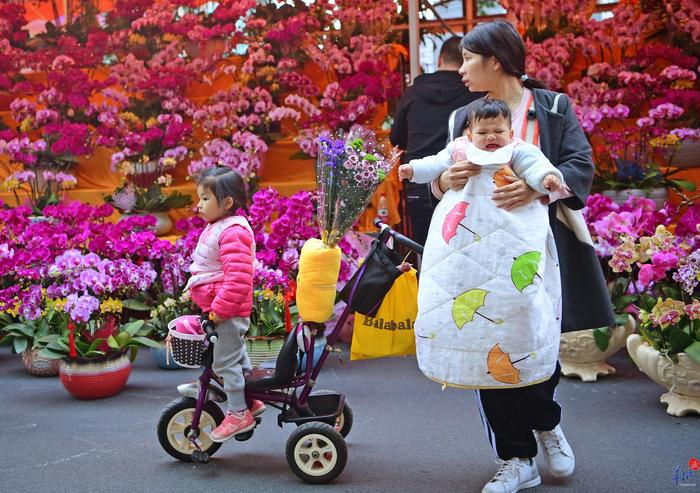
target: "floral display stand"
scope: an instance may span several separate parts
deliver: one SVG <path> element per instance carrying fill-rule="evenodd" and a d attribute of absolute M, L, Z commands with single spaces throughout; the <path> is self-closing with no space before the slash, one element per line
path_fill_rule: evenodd
<path fill-rule="evenodd" d="M 638 368 L 655 382 L 669 390 L 661 396 L 659 401 L 668 405 L 667 413 L 674 416 L 683 416 L 689 413 L 700 414 L 700 365 L 682 352 L 678 354 L 678 363 L 674 363 L 669 357 L 664 355 L 643 341 L 639 335 L 635 334 L 629 337 L 627 341 L 627 349 Z"/>
<path fill-rule="evenodd" d="M 563 333 L 561 337 L 559 358 L 561 366 L 561 371 L 564 376 L 575 376 L 586 382 L 593 382 L 597 380 L 598 376 L 614 374 L 616 369 L 604 361 L 623 347 L 628 336 L 634 332 L 636 325 L 635 319 L 630 315 L 626 324 L 612 328 L 608 345 L 605 351 L 601 351 L 595 340 L 594 329 Z"/>
<path fill-rule="evenodd" d="M 60 380 L 68 392 L 78 399 L 98 399 L 108 397 L 119 393 L 124 387 L 129 377 L 131 370 L 131 362 L 126 352 L 120 352 L 101 357 L 72 359 L 63 359 L 60 363 Z"/>

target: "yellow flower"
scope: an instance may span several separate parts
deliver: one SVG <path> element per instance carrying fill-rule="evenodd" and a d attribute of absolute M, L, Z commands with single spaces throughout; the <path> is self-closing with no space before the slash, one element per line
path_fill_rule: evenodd
<path fill-rule="evenodd" d="M 46 298 L 46 304 L 47 310 L 59 311 L 63 311 L 64 308 L 67 302 L 66 298 L 60 298 L 56 299 Z"/>
<path fill-rule="evenodd" d="M 135 43 L 133 44 L 138 44 L 142 45 L 146 43 L 146 39 L 144 36 L 134 33 L 132 34 L 131 34 L 129 38 L 130 42 Z"/>
<path fill-rule="evenodd" d="M 131 112 L 123 112 L 119 114 L 120 118 L 127 121 L 128 122 L 135 124 L 140 122 L 140 120 L 138 116 Z"/>
<path fill-rule="evenodd" d="M 3 190 L 10 191 L 15 190 L 20 187 L 20 182 L 15 178 L 10 177 L 5 180 L 0 188 Z"/>
<path fill-rule="evenodd" d="M 146 127 L 149 128 L 150 128 L 158 124 L 158 122 L 156 118 L 154 117 L 150 117 L 146 122 Z"/>
<path fill-rule="evenodd" d="M 32 118 L 30 117 L 26 117 L 20 124 L 20 131 L 23 132 L 27 132 L 31 130 L 34 122 Z"/>
<path fill-rule="evenodd" d="M 656 304 L 653 308 L 650 318 L 652 322 L 664 328 L 677 324 L 684 311 L 685 306 L 683 302 L 669 298 L 663 300 L 659 298 Z"/>
<path fill-rule="evenodd" d="M 267 299 L 271 299 L 274 295 L 274 293 L 269 289 L 264 289 L 262 293 L 264 298 Z"/>
<path fill-rule="evenodd" d="M 121 313 L 123 308 L 123 304 L 122 304 L 121 300 L 110 298 L 108 298 L 101 303 L 100 306 L 101 313 Z"/>
<path fill-rule="evenodd" d="M 157 183 L 166 187 L 169 187 L 172 183 L 172 176 L 169 174 L 165 174 L 163 175 L 158 177 L 156 181 L 157 181 Z"/>
<path fill-rule="evenodd" d="M 674 89 L 690 89 L 694 87 L 694 81 L 682 80 L 675 80 L 670 86 Z"/>
<path fill-rule="evenodd" d="M 163 166 L 167 168 L 168 167 L 176 167 L 174 166 L 178 163 L 177 162 L 173 157 L 164 157 L 162 161 Z"/>

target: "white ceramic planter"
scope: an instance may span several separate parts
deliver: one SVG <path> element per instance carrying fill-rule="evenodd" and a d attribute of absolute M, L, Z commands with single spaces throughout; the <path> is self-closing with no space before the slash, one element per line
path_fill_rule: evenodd
<path fill-rule="evenodd" d="M 627 348 L 630 355 L 639 369 L 655 382 L 669 391 L 661 395 L 660 401 L 668 405 L 667 413 L 674 416 L 683 416 L 691 412 L 700 414 L 700 365 L 683 353 L 678 354 L 678 364 L 675 363 L 642 340 L 641 336 L 634 334 L 627 339 Z"/>
<path fill-rule="evenodd" d="M 602 192 L 602 195 L 606 196 L 612 199 L 616 204 L 620 205 L 624 204 L 629 197 L 632 196 L 646 197 L 654 201 L 657 209 L 661 209 L 668 198 L 668 191 L 664 188 L 653 188 L 648 190 L 636 189 L 614 190 L 606 190 Z"/>
<path fill-rule="evenodd" d="M 680 145 L 680 146 L 669 151 L 669 166 L 681 168 L 691 168 L 700 167 L 700 140 L 685 140 Z"/>
<path fill-rule="evenodd" d="M 626 324 L 612 328 L 608 347 L 605 351 L 601 351 L 595 341 L 592 329 L 564 333 L 561 335 L 559 359 L 563 376 L 578 377 L 585 382 L 593 382 L 597 380 L 598 376 L 614 374 L 616 369 L 604 361 L 625 346 L 626 338 L 635 331 L 636 323 L 633 317 L 629 316 Z"/>

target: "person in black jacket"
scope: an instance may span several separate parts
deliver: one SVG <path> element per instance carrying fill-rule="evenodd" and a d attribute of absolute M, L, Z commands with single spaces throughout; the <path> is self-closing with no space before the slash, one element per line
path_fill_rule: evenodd
<path fill-rule="evenodd" d="M 457 71 L 462 63 L 462 57 L 459 37 L 450 37 L 442 46 L 439 54 L 437 72 L 418 76 L 404 94 L 399 103 L 395 120 L 391 130 L 390 139 L 392 143 L 405 151 L 401 161 L 405 163 L 414 159 L 436 154 L 444 148 L 447 137 L 447 130 L 445 123 L 452 111 L 479 98 L 483 94 L 470 92 L 463 84 Z M 431 193 L 428 185 L 405 181 L 404 186 L 410 225 L 409 236 L 418 243 L 424 244 L 426 239 L 431 217 L 437 201 Z"/>

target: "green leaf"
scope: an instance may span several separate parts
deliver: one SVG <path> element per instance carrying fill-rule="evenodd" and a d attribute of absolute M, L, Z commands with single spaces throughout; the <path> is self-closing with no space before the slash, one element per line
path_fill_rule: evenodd
<path fill-rule="evenodd" d="M 102 344 L 103 340 L 104 339 L 99 338 L 94 341 L 93 341 L 85 352 L 88 353 L 97 350 L 98 347 Z"/>
<path fill-rule="evenodd" d="M 593 336 L 596 343 L 601 352 L 606 351 L 609 345 L 609 341 L 611 337 L 610 329 L 606 327 L 605 328 L 593 329 Z"/>
<path fill-rule="evenodd" d="M 119 345 L 120 348 L 124 348 L 130 341 L 132 337 L 128 332 L 119 332 L 115 337 L 116 340 Z"/>
<path fill-rule="evenodd" d="M 676 185 L 680 188 L 689 191 L 695 191 L 697 186 L 693 183 L 689 181 L 676 179 L 674 179 L 669 181 L 672 181 L 670 182 Z"/>
<path fill-rule="evenodd" d="M 29 326 L 28 324 L 20 323 L 14 323 L 6 326 L 6 331 L 16 331 L 30 338 L 34 337 L 34 331 L 33 327 Z"/>
<path fill-rule="evenodd" d="M 669 342 L 673 351 L 677 353 L 684 352 L 688 346 L 690 346 L 694 341 L 691 337 L 680 328 L 675 326 L 668 329 L 668 336 Z"/>
<path fill-rule="evenodd" d="M 95 351 L 86 352 L 84 355 L 84 356 L 90 358 L 88 357 L 93 357 L 100 356 L 106 354 L 104 351 L 99 351 Z"/>
<path fill-rule="evenodd" d="M 13 339 L 13 348 L 15 352 L 15 353 L 19 354 L 23 352 L 27 349 L 28 343 L 28 339 L 24 338 L 20 338 L 18 337 Z"/>
<path fill-rule="evenodd" d="M 310 155 L 302 151 L 297 151 L 299 152 L 294 153 L 288 157 L 291 160 L 309 160 L 313 159 Z"/>
<path fill-rule="evenodd" d="M 110 335 L 107 339 L 107 343 L 109 347 L 115 350 L 117 350 L 121 349 L 121 347 L 117 341 L 114 336 Z"/>
<path fill-rule="evenodd" d="M 46 358 L 55 359 L 61 359 L 67 356 L 65 355 L 67 354 L 60 352 L 54 351 L 50 349 L 46 348 L 44 348 L 39 351 L 39 355 Z"/>
<path fill-rule="evenodd" d="M 130 350 L 130 354 L 129 358 L 131 363 L 135 362 L 138 352 L 138 347 L 134 346 L 132 346 Z"/>
<path fill-rule="evenodd" d="M 154 348 L 160 348 L 161 344 L 153 340 L 146 337 L 144 337 L 138 336 L 133 338 L 130 340 L 136 342 L 141 345 Z"/>
<path fill-rule="evenodd" d="M 140 329 L 141 329 L 145 322 L 144 320 L 138 320 L 133 322 L 128 323 L 122 326 L 121 330 L 125 332 L 130 336 L 136 335 Z M 120 332 L 120 334 L 122 333 L 124 332 Z"/>
<path fill-rule="evenodd" d="M 692 359 L 700 365 L 700 341 L 695 341 L 685 348 L 685 353 Z"/>
<path fill-rule="evenodd" d="M 139 301 L 132 299 L 127 299 L 122 302 L 124 308 L 136 311 L 150 311 L 151 307 Z"/>

